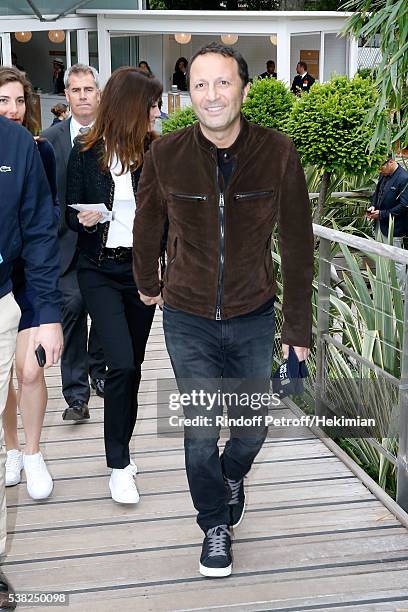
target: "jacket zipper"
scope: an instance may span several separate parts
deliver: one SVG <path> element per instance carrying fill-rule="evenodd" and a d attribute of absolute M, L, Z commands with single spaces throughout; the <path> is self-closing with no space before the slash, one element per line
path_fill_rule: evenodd
<path fill-rule="evenodd" d="M 265 191 L 251 192 L 235 194 L 234 197 L 235 200 L 240 200 L 258 197 L 265 197 L 269 196 L 273 194 L 273 190 L 269 191 Z"/>
<path fill-rule="evenodd" d="M 207 201 L 207 196 L 201 195 L 182 194 L 180 193 L 171 193 L 170 195 L 177 198 L 190 200 L 197 201 Z"/>
<path fill-rule="evenodd" d="M 219 271 L 217 289 L 216 316 L 216 320 L 221 320 L 221 300 L 224 278 L 224 262 L 225 256 L 224 252 L 225 246 L 225 225 L 224 202 L 224 192 L 220 191 L 218 203 L 219 209 L 220 244 L 219 265 Z M 219 184 L 218 180 L 219 176 L 219 169 L 217 164 L 217 187 Z"/>

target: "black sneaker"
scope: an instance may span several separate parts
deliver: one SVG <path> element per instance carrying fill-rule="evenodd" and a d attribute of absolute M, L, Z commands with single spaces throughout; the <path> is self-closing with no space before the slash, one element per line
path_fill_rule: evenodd
<path fill-rule="evenodd" d="M 245 500 L 244 483 L 243 479 L 237 481 L 229 479 L 224 476 L 225 481 L 231 493 L 231 497 L 228 503 L 230 511 L 230 522 L 229 526 L 233 528 L 237 527 L 241 522 L 243 518 L 245 510 Z"/>
<path fill-rule="evenodd" d="M 79 421 L 90 418 L 89 409 L 87 403 L 79 400 L 75 400 L 65 409 L 62 415 L 62 420 L 68 420 Z"/>
<path fill-rule="evenodd" d="M 96 379 L 91 379 L 91 385 L 92 389 L 94 389 L 96 393 L 96 395 L 102 398 L 104 397 L 104 394 L 105 380 L 101 378 L 94 378 Z"/>
<path fill-rule="evenodd" d="M 219 577 L 226 577 L 230 575 L 232 570 L 231 539 L 230 533 L 227 525 L 219 525 L 208 530 L 204 539 L 200 560 L 199 571 L 203 576 L 216 578 Z"/>

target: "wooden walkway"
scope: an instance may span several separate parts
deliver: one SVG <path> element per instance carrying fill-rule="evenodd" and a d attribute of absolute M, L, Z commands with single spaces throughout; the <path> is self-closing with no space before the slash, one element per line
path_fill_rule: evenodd
<path fill-rule="evenodd" d="M 17 591 L 62 591 L 70 594 L 69 610 L 89 612 L 115 611 L 272 610 L 276 612 L 331 611 L 408 611 L 408 532 L 331 451 L 308 430 L 299 431 L 298 437 L 268 440 L 256 461 L 247 482 L 248 510 L 234 537 L 234 568 L 232 577 L 222 580 L 208 580 L 197 574 L 202 538 L 188 492 L 181 439 L 156 438 L 155 378 L 173 376 L 162 336 L 160 313 L 157 313 L 148 347 L 140 396 L 140 414 L 132 446 L 139 473 L 137 480 L 142 499 L 136 507 L 125 507 L 111 501 L 103 447 L 102 400 L 92 395 L 90 421 L 82 424 L 64 423 L 60 417 L 64 403 L 61 393 L 59 371 L 56 367 L 47 373 L 50 400 L 43 434 L 42 448 L 55 481 L 52 497 L 41 504 L 28 498 L 24 482 L 7 490 L 9 538 L 4 569 Z M 279 408 L 281 414 L 290 413 L 289 409 Z M 49 606 L 49 610 L 68 609 Z M 24 609 L 47 609 L 29 606 Z"/>

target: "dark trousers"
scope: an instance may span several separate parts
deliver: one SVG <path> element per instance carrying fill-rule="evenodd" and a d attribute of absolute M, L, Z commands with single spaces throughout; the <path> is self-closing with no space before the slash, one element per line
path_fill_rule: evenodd
<path fill-rule="evenodd" d="M 87 310 L 78 284 L 77 271 L 77 258 L 75 258 L 69 269 L 60 279 L 60 288 L 63 294 L 62 317 L 62 323 L 64 338 L 64 349 L 61 361 L 62 389 L 65 400 L 69 404 L 76 400 L 88 402 L 90 394 L 88 374 L 93 378 L 105 378 L 105 362 L 103 353 L 93 324 L 91 324 L 88 341 Z"/>
<path fill-rule="evenodd" d="M 102 261 L 100 267 L 85 256 L 80 256 L 78 264 L 78 280 L 81 291 L 100 340 L 106 361 L 107 369 L 105 381 L 104 410 L 104 429 L 105 447 L 108 467 L 123 469 L 130 463 L 129 444 L 135 426 L 138 405 L 137 395 L 141 378 L 141 365 L 144 359 L 145 350 L 155 310 L 155 306 L 145 306 L 141 301 L 133 278 L 131 262 L 120 262 L 108 259 Z"/>
<path fill-rule="evenodd" d="M 271 372 L 275 325 L 274 306 L 270 306 L 260 314 L 248 315 L 223 321 L 212 320 L 188 314 L 164 305 L 164 327 L 166 343 L 181 394 L 188 391 L 188 387 L 214 392 L 216 379 L 226 381 L 229 387 L 222 389 L 224 393 L 232 390 L 235 381 L 235 388 L 242 392 L 249 389 L 250 393 L 257 391 L 263 393 L 268 391 Z M 247 474 L 266 437 L 267 429 L 263 421 L 246 432 L 243 428 L 232 428 L 222 456 L 219 456 L 218 444 L 220 427 L 215 426 L 207 427 L 197 426 L 185 427 L 184 437 L 186 469 L 192 500 L 198 512 L 197 522 L 204 532 L 213 526 L 229 523 L 228 495 L 223 476 L 239 481 Z M 188 418 L 208 415 L 207 407 L 190 405 L 184 407 L 184 415 Z M 253 410 L 238 404 L 229 409 L 229 417 L 247 416 Z M 222 406 L 217 406 L 216 413 L 222 412 Z"/>

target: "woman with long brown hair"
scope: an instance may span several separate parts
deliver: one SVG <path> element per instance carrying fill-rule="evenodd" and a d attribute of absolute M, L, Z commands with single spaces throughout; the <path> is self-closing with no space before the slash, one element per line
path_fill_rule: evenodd
<path fill-rule="evenodd" d="M 28 493 L 34 499 L 39 500 L 49 496 L 53 487 L 53 482 L 40 451 L 39 444 L 47 401 L 47 392 L 43 370 L 38 364 L 35 357 L 35 338 L 39 324 L 39 312 L 35 305 L 35 293 L 25 278 L 23 260 L 15 263 L 12 276 L 14 296 L 21 310 L 21 315 L 16 350 L 16 371 L 18 382 L 18 397 L 11 379 L 4 416 L 4 432 L 7 451 L 6 468 L 6 487 L 20 483 L 22 469 L 25 469 Z M 24 73 L 14 67 L 0 67 L 0 115 L 25 126 L 34 136 L 37 132 L 39 127 L 35 119 L 34 98 L 31 85 Z M 56 163 L 53 148 L 49 142 L 41 138 L 35 138 L 54 200 L 54 208 L 57 220 L 60 212 L 56 184 Z M 25 437 L 25 450 L 21 452 L 17 431 L 17 402 L 21 413 Z"/>
<path fill-rule="evenodd" d="M 68 226 L 78 233 L 79 260 L 77 268 L 79 285 L 102 346 L 108 370 L 105 382 L 104 413 L 104 433 L 107 464 L 112 470 L 109 486 L 113 500 L 122 503 L 138 503 L 139 497 L 134 478 L 137 469 L 130 456 L 129 445 L 137 417 L 137 395 L 141 377 L 141 365 L 144 359 L 145 348 L 154 315 L 154 307 L 144 305 L 141 301 L 132 275 L 132 234 L 134 217 L 137 204 L 136 193 L 144 156 L 151 142 L 156 136 L 153 130 L 155 120 L 161 115 L 157 104 L 162 92 L 161 83 L 138 68 L 122 67 L 114 72 L 105 86 L 95 122 L 91 130 L 74 145 L 68 165 L 66 201 Z M 94 206 L 104 203 L 110 214 L 103 216 Z M 79 212 L 69 205 L 83 204 L 85 209 Z"/>

